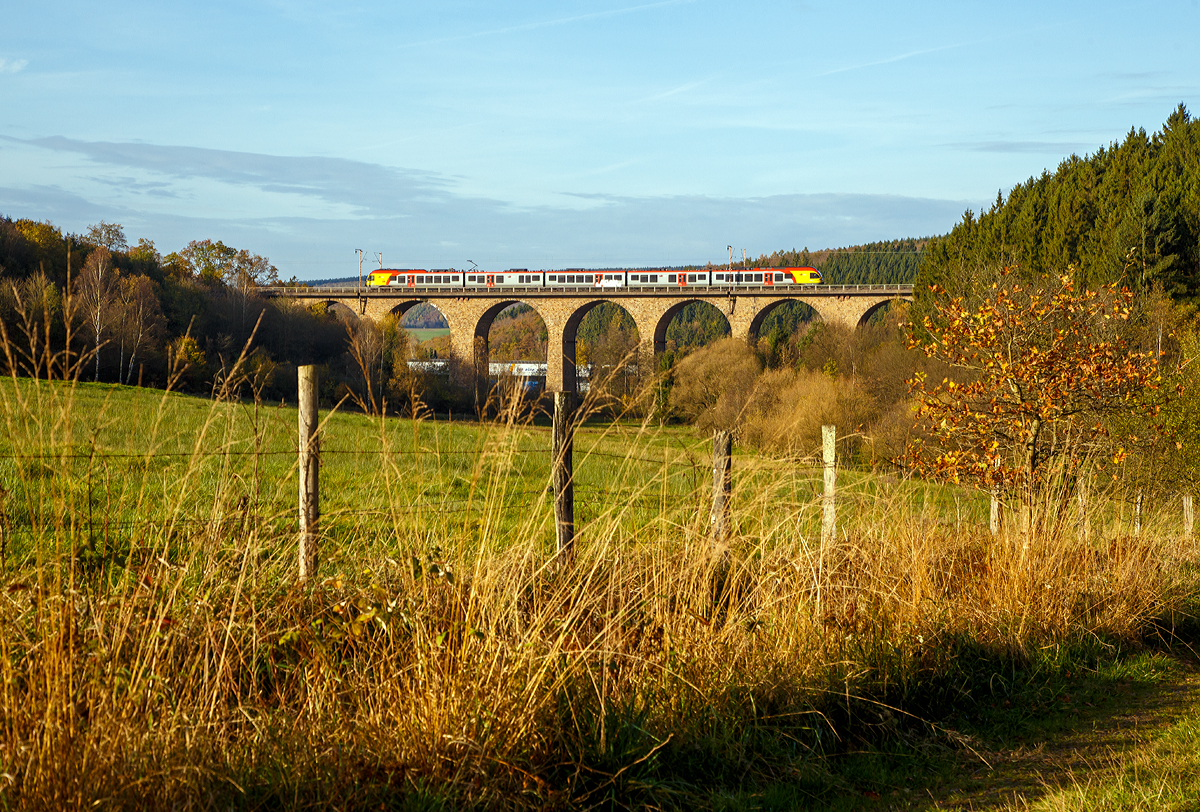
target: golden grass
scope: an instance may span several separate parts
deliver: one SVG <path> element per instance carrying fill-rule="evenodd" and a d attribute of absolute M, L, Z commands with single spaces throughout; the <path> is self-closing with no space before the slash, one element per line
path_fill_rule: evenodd
<path fill-rule="evenodd" d="M 17 808 L 387 806 L 555 807 L 604 803 L 687 807 L 704 804 L 715 788 L 806 780 L 825 753 L 860 735 L 882 734 L 894 720 L 878 702 L 901 703 L 956 671 L 963 646 L 1018 660 L 1040 647 L 1096 636 L 1130 639 L 1185 598 L 1192 555 L 1162 518 L 1134 538 L 1098 524 L 1085 540 L 1075 519 L 1045 525 L 1067 529 L 990 537 L 977 520 L 978 506 L 951 513 L 921 486 L 846 475 L 839 539 L 822 547 L 812 472 L 799 462 L 740 455 L 735 470 L 735 542 L 725 551 L 711 547 L 703 487 L 683 488 L 669 468 L 634 464 L 656 431 L 646 426 L 622 438 L 628 457 L 609 461 L 605 482 L 623 497 L 599 503 L 582 524 L 574 565 L 560 571 L 548 553 L 552 529 L 547 499 L 512 516 L 510 472 L 528 429 L 515 419 L 480 428 L 464 487 L 469 513 L 422 512 L 387 494 L 369 519 L 345 525 L 322 578 L 305 588 L 295 582 L 294 528 L 265 495 L 294 487 L 222 452 L 246 447 L 234 424 L 257 426 L 252 411 L 214 402 L 168 477 L 147 464 L 137 478 L 99 488 L 102 466 L 79 458 L 81 436 L 96 436 L 88 386 L 9 380 L 0 385 L 8 449 L 39 460 L 5 467 L 5 533 L 34 530 L 39 541 L 24 558 L 6 562 L 0 593 L 0 806 Z M 112 544 L 97 542 L 104 515 L 154 516 Z M 151 421 L 142 427 L 147 458 L 166 440 L 183 442 L 173 427 Z M 411 476 L 411 457 L 382 457 L 378 477 L 395 484 Z M 211 522 L 188 524 L 196 492 L 204 493 Z M 382 444 L 404 422 L 376 420 Z M 647 500 L 663 505 L 656 517 L 644 519 Z M 433 448 L 427 463 L 450 466 Z M 170 415 L 169 395 L 155 413 Z"/>

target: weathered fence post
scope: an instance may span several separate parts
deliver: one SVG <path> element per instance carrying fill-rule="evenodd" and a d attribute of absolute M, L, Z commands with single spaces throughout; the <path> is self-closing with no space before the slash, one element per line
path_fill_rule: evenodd
<path fill-rule="evenodd" d="M 1080 520 L 1079 525 L 1082 531 L 1082 536 L 1084 541 L 1089 541 L 1091 532 L 1091 516 L 1089 503 L 1090 499 L 1090 481 L 1084 480 L 1079 487 L 1077 491 L 1077 496 L 1080 514 Z"/>
<path fill-rule="evenodd" d="M 1002 505 L 1000 499 L 999 485 L 996 482 L 990 490 L 990 506 L 989 525 L 991 534 L 994 538 L 999 535 L 1002 527 Z M 993 469 L 998 472 L 1000 465 L 1000 459 L 996 458 L 993 463 Z"/>
<path fill-rule="evenodd" d="M 712 492 L 712 505 L 710 517 L 711 534 L 714 545 L 721 545 L 728 541 L 730 533 L 730 498 L 732 483 L 731 466 L 732 432 L 718 429 L 713 435 Z"/>
<path fill-rule="evenodd" d="M 303 581 L 316 575 L 318 563 L 319 481 L 318 393 L 317 370 L 313 365 L 298 366 L 298 422 L 299 430 L 298 447 L 299 511 L 299 577 Z"/>
<path fill-rule="evenodd" d="M 824 476 L 824 493 L 822 499 L 823 506 L 822 527 L 822 545 L 836 539 L 836 506 L 835 502 L 836 484 L 836 425 L 823 425 L 822 430 L 822 449 Z"/>
<path fill-rule="evenodd" d="M 1143 492 L 1138 491 L 1135 498 L 1134 517 L 1134 523 L 1133 534 L 1135 538 L 1141 536 L 1143 497 Z"/>
<path fill-rule="evenodd" d="M 555 392 L 552 431 L 552 471 L 557 553 L 561 562 L 569 561 L 573 554 L 575 529 L 573 499 L 573 427 L 571 421 L 572 392 Z"/>
<path fill-rule="evenodd" d="M 1184 538 L 1189 539 L 1193 538 L 1194 524 L 1194 519 L 1193 498 L 1191 494 L 1183 495 L 1184 533 Z"/>

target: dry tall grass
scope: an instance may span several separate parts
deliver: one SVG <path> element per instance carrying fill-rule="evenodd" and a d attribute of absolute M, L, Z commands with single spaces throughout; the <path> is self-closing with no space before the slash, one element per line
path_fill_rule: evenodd
<path fill-rule="evenodd" d="M 293 534 L 246 506 L 246 471 L 210 465 L 231 448 L 230 412 L 217 405 L 195 438 L 184 474 L 165 482 L 148 463 L 141 480 L 102 490 L 77 440 L 82 386 L 11 379 L 3 383 L 5 531 L 36 534 L 36 552 L 5 563 L 0 599 L 0 806 L 28 809 L 414 806 L 557 807 L 597 803 L 695 807 L 716 789 L 803 779 L 821 770 L 820 755 L 863 735 L 882 735 L 897 722 L 878 702 L 903 704 L 939 681 L 961 677 L 963 647 L 1020 659 L 1042 646 L 1090 637 L 1131 638 L 1186 597 L 1184 566 L 1192 557 L 1166 525 L 1147 523 L 1138 539 L 1096 522 L 1087 540 L 1072 521 L 1045 523 L 1060 530 L 990 536 L 976 523 L 959 521 L 908 486 L 868 480 L 845 490 L 838 541 L 821 547 L 817 500 L 797 496 L 810 471 L 767 458 L 738 458 L 734 526 L 744 530 L 726 553 L 713 554 L 703 488 L 659 521 L 630 525 L 631 502 L 615 500 L 583 525 L 574 566 L 556 572 L 543 539 L 553 537 L 547 510 L 530 510 L 515 529 L 502 529 L 507 458 L 524 428 L 515 420 L 494 427 L 475 464 L 469 515 L 432 515 L 416 524 L 395 501 L 333 554 L 342 562 L 309 589 L 295 584 Z M 102 517 L 146 511 L 151 502 L 166 518 L 139 526 L 109 553 L 96 552 Z M 613 474 L 640 496 L 668 501 L 665 474 L 647 476 L 616 460 Z M 183 523 L 181 505 L 203 476 L 213 522 L 199 527 Z M 147 460 L 167 426 L 144 426 Z M 383 475 L 391 481 L 408 475 L 398 456 Z"/>

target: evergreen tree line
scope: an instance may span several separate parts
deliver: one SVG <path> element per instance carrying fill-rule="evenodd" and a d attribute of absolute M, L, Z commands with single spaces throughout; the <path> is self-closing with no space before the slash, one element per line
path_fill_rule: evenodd
<path fill-rule="evenodd" d="M 814 267 L 821 271 L 824 284 L 912 284 L 918 273 L 922 255 L 931 238 L 905 238 L 864 244 L 838 249 L 826 249 L 810 252 L 807 247 L 798 252 L 794 249 L 776 251 L 768 255 L 761 255 L 753 264 L 760 267 Z"/>
<path fill-rule="evenodd" d="M 1075 285 L 1085 287 L 1118 282 L 1139 292 L 1158 287 L 1175 299 L 1191 299 L 1200 294 L 1200 122 L 1194 121 L 1181 103 L 1159 131 L 1149 136 L 1144 129 L 1131 129 L 1124 139 L 1085 157 L 1073 155 L 1061 162 L 1056 171 L 1020 183 L 978 216 L 969 210 L 949 234 L 928 241 L 917 280 L 919 299 L 934 285 L 953 293 L 966 293 L 989 285 L 1000 268 L 1031 278 L 1073 270 Z"/>

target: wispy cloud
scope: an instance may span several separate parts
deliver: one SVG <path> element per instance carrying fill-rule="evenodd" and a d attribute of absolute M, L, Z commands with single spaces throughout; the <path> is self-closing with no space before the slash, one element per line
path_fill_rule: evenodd
<path fill-rule="evenodd" d="M 707 83 L 710 79 L 707 78 L 686 83 L 665 91 L 636 100 L 635 103 L 642 103 L 660 100 L 695 89 Z"/>
<path fill-rule="evenodd" d="M 1091 143 L 1029 140 L 993 140 L 987 141 L 949 143 L 942 145 L 949 148 L 988 153 L 1015 153 L 1044 154 L 1064 156 L 1074 153 L 1078 154 L 1098 149 L 1100 145 Z"/>
<path fill-rule="evenodd" d="M 662 0 L 657 2 L 548 20 L 540 21 L 469 33 L 402 44 L 398 48 L 410 48 L 447 43 L 563 25 L 579 22 L 623 15 L 655 8 L 688 4 L 697 0 Z"/>
<path fill-rule="evenodd" d="M 131 234 L 148 236 L 167 249 L 184 245 L 189 239 L 218 238 L 272 257 L 285 274 L 314 279 L 345 274 L 354 246 L 367 246 L 421 267 L 463 266 L 468 255 L 485 267 L 594 267 L 702 262 L 720 257 L 728 241 L 758 252 L 795 247 L 823 248 L 903 236 L 920 236 L 947 231 L 967 208 L 981 202 L 860 194 L 794 194 L 747 198 L 689 195 L 630 196 L 565 192 L 585 205 L 516 206 L 506 201 L 460 194 L 442 176 L 336 158 L 278 156 L 147 144 L 78 141 L 61 137 L 26 140 L 0 136 L 0 143 L 85 156 L 87 161 L 55 178 L 54 185 L 0 186 L 0 213 L 50 219 L 68 229 L 80 230 L 100 218 L 123 222 Z M 294 205 L 293 200 L 320 201 L 320 205 Z M 287 199 L 262 194 L 279 192 L 289 195 Z"/>
<path fill-rule="evenodd" d="M 440 199 L 450 185 L 449 180 L 434 173 L 388 167 L 360 161 L 316 156 L 279 156 L 180 146 L 117 142 L 88 142 L 57 136 L 25 140 L 0 135 L 0 140 L 81 155 L 97 163 L 146 171 L 155 176 L 185 180 L 206 179 L 236 186 L 247 186 L 266 192 L 296 195 L 352 206 L 365 217 L 396 213 L 396 205 Z"/>
<path fill-rule="evenodd" d="M 960 43 L 913 51 L 884 59 L 838 68 L 816 74 L 814 78 L 818 78 L 901 61 L 926 54 L 961 48 L 977 43 L 971 42 Z"/>
<path fill-rule="evenodd" d="M 9 60 L 11 59 L 0 58 L 0 73 L 16 73 L 21 71 L 29 64 L 27 60 L 23 59 Z"/>

